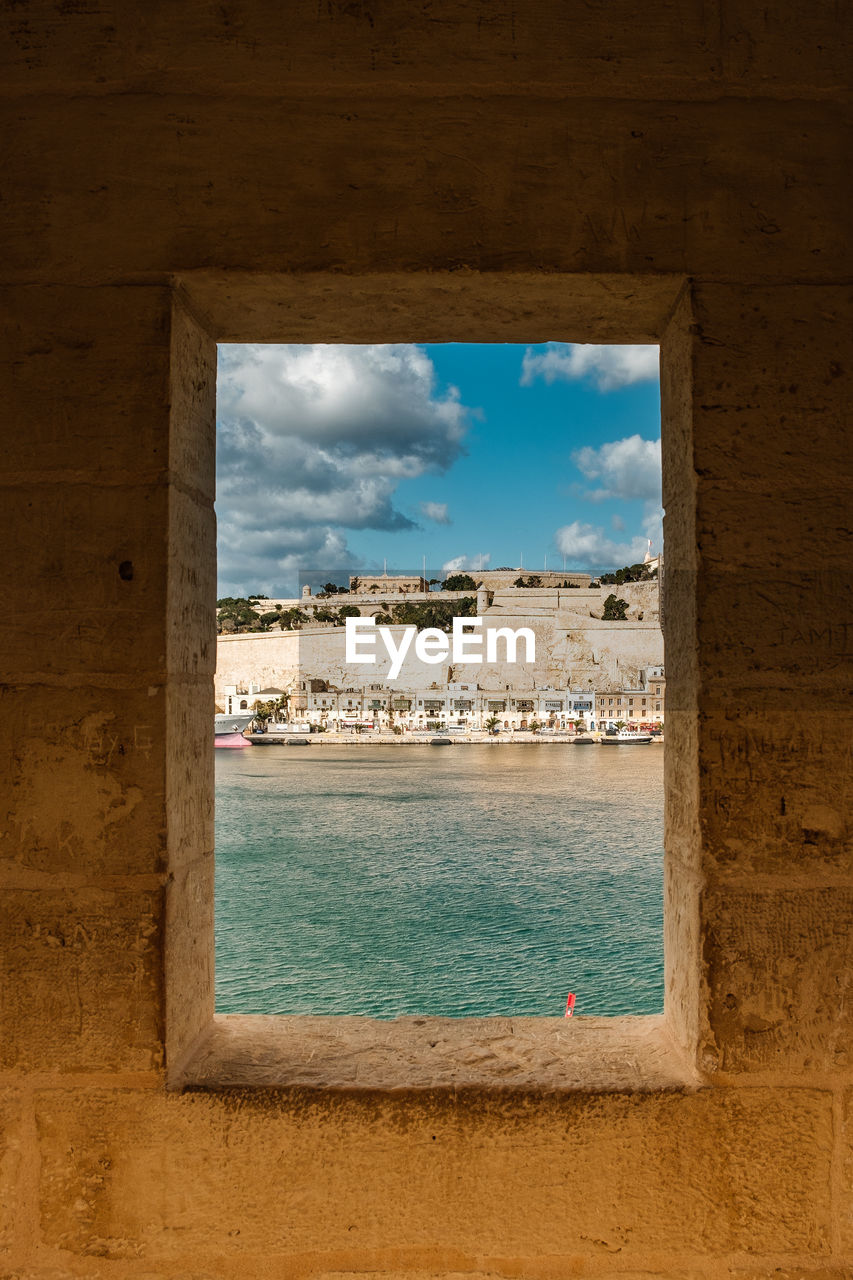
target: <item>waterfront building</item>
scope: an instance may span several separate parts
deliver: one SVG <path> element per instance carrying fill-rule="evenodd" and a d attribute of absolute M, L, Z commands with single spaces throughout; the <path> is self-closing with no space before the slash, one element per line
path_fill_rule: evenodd
<path fill-rule="evenodd" d="M 226 685 L 216 704 L 224 713 L 229 715 L 241 712 L 251 711 L 260 703 L 275 701 L 284 694 L 285 690 L 277 687 L 260 688 L 257 683 L 248 682 L 232 685 Z"/>
<path fill-rule="evenodd" d="M 665 695 L 666 681 L 663 667 L 656 667 L 645 670 L 641 683 L 636 687 L 611 688 L 604 691 L 597 691 L 595 695 L 595 719 L 599 727 L 604 728 L 620 722 L 631 725 L 652 724 L 663 724 L 665 719 Z"/>
<path fill-rule="evenodd" d="M 416 683 L 399 686 L 378 681 L 360 682 L 336 686 L 324 679 L 310 678 L 297 681 L 289 692 L 288 719 L 302 721 L 330 730 L 362 729 L 414 731 L 448 727 L 480 731 L 493 716 L 502 728 L 522 731 L 534 724 L 557 731 L 594 728 L 595 696 L 593 689 L 577 690 L 549 686 L 520 689 L 509 684 L 501 686 L 483 686 L 471 681 Z M 226 694 L 226 711 L 251 709 L 254 703 L 279 697 L 282 690 L 260 690 L 245 682 Z"/>

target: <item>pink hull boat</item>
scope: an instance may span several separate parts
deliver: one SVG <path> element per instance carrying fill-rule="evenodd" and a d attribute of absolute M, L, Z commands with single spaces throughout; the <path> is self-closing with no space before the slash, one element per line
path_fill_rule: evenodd
<path fill-rule="evenodd" d="M 232 749 L 238 749 L 250 747 L 254 745 L 249 741 L 239 732 L 219 734 L 215 735 L 215 748 Z"/>

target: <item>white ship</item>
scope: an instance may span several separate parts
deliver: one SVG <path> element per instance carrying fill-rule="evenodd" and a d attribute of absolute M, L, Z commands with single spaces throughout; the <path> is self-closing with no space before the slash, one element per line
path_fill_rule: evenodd
<path fill-rule="evenodd" d="M 248 747 L 252 745 L 244 736 L 244 732 L 250 725 L 254 717 L 252 713 L 227 714 L 221 713 L 215 715 L 215 747 L 220 748 Z"/>

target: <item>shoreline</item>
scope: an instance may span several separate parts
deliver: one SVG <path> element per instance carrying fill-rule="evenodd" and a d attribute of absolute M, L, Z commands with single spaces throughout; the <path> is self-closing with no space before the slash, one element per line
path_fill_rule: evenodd
<path fill-rule="evenodd" d="M 509 733 L 492 736 L 484 734 L 446 735 L 435 733 L 396 735 L 367 733 L 363 734 L 338 734 L 326 732 L 321 734 L 244 734 L 249 744 L 257 746 L 285 746 L 293 739 L 307 739 L 310 745 L 328 745 L 354 747 L 377 746 L 431 746 L 437 737 L 453 745 L 485 745 L 490 747 L 531 746 L 570 746 L 575 743 L 576 735 L 541 737 L 523 733 Z M 663 744 L 665 735 L 652 737 L 650 745 Z M 592 740 L 596 745 L 600 745 L 599 737 L 593 736 Z M 643 744 L 621 744 L 626 746 Z"/>

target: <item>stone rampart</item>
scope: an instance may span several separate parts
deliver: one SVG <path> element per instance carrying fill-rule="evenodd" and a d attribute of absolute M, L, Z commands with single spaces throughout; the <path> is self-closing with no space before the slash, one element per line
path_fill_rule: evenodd
<path fill-rule="evenodd" d="M 536 637 L 536 662 L 460 664 L 429 665 L 418 660 L 411 646 L 396 682 L 398 687 L 446 684 L 448 679 L 469 680 L 486 688 L 528 688 L 537 687 L 606 689 L 636 686 L 642 669 L 663 664 L 663 637 L 655 623 L 606 623 L 590 618 L 581 626 L 567 628 L 557 619 L 522 613 L 494 616 L 490 613 L 483 618 L 483 657 L 489 632 L 503 627 L 531 629 Z M 390 664 L 382 644 L 376 644 L 377 664 L 345 662 L 345 629 L 305 626 L 299 631 L 276 631 L 217 637 L 216 698 L 220 702 L 226 686 L 237 684 L 293 688 L 299 681 L 314 677 L 327 680 L 335 689 L 386 678 Z M 391 630 L 397 644 L 404 628 L 395 625 Z M 502 639 L 497 652 L 506 652 Z M 522 643 L 518 655 L 526 651 Z"/>

